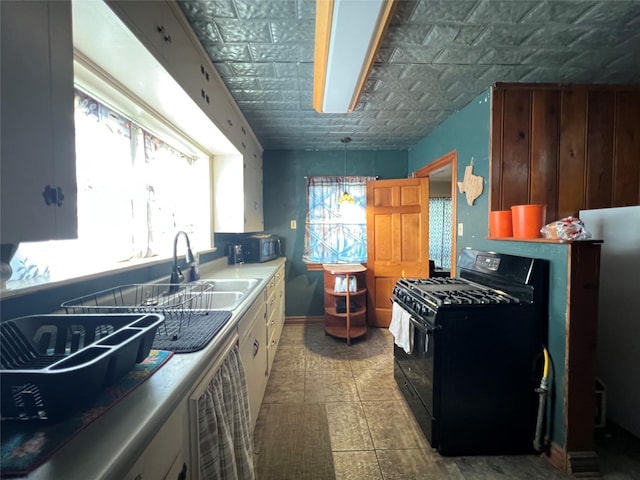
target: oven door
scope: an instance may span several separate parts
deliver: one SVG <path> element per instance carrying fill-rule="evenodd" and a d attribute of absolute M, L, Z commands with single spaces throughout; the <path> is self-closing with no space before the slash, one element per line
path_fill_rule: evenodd
<path fill-rule="evenodd" d="M 394 344 L 395 375 L 398 383 L 417 420 L 433 448 L 437 448 L 439 440 L 438 424 L 439 392 L 437 384 L 439 376 L 434 367 L 438 336 L 438 329 L 434 327 L 411 318 L 414 331 L 412 352 L 408 354 L 401 348 Z"/>

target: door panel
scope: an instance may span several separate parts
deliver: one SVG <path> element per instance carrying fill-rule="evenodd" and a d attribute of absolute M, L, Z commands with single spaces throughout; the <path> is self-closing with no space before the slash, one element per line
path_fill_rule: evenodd
<path fill-rule="evenodd" d="M 412 277 L 429 277 L 428 256 L 428 178 L 416 178 L 414 179 L 380 180 L 367 183 L 367 200 L 368 288 L 368 306 L 369 324 L 373 326 L 388 327 L 391 319 L 391 296 L 394 285 L 401 276 Z"/>

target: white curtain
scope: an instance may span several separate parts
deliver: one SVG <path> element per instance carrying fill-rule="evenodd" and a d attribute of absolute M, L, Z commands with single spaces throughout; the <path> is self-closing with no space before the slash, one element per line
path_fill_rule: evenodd
<path fill-rule="evenodd" d="M 198 401 L 199 436 L 200 440 L 200 478 L 204 480 L 221 480 L 226 479 L 255 480 L 255 473 L 253 459 L 253 442 L 245 377 L 237 345 L 227 357 Z"/>

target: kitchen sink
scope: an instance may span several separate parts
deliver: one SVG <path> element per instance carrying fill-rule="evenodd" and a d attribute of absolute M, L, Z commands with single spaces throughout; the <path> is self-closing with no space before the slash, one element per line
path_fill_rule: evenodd
<path fill-rule="evenodd" d="M 246 292 L 234 291 L 214 291 L 201 292 L 202 301 L 201 302 L 202 307 L 207 310 L 232 310 L 240 304 L 246 295 Z"/>
<path fill-rule="evenodd" d="M 259 279 L 252 278 L 250 279 L 226 279 L 224 278 L 218 279 L 212 278 L 214 279 L 204 279 L 203 282 L 212 286 L 212 292 L 238 292 L 249 293 L 259 283 Z"/>

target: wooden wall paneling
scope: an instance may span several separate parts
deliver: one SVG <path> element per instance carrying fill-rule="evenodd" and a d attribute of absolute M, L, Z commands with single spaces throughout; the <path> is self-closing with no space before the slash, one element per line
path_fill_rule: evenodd
<path fill-rule="evenodd" d="M 624 91 L 616 93 L 615 138 L 613 157 L 613 190 L 612 207 L 628 206 L 640 204 L 640 91 Z"/>
<path fill-rule="evenodd" d="M 593 209 L 610 207 L 612 202 L 613 183 L 613 173 L 614 113 L 615 92 L 611 91 L 597 91 L 590 91 L 588 95 L 587 126 L 586 170 L 585 185 L 585 201 L 584 208 Z"/>
<path fill-rule="evenodd" d="M 506 90 L 503 97 L 503 109 L 504 115 L 502 144 L 502 186 L 501 209 L 508 210 L 512 205 L 529 204 L 530 152 L 530 140 L 531 126 L 530 122 L 531 102 L 530 90 Z"/>
<path fill-rule="evenodd" d="M 489 181 L 490 187 L 490 210 L 501 210 L 502 206 L 501 202 L 502 196 L 502 152 L 503 134 L 502 127 L 505 116 L 503 110 L 503 101 L 504 89 L 496 85 L 492 90 L 491 109 L 490 144 L 491 153 L 490 164 L 490 177 Z"/>
<path fill-rule="evenodd" d="M 529 204 L 547 204 L 546 217 L 546 224 L 558 218 L 557 209 L 558 157 L 559 133 L 559 120 L 560 98 L 558 90 L 540 89 L 534 89 L 532 96 L 531 163 L 531 170 Z"/>
<path fill-rule="evenodd" d="M 561 90 L 560 132 L 558 198 L 558 217 L 560 218 L 571 215 L 577 216 L 579 210 L 583 208 L 584 203 L 585 159 L 587 100 L 587 90 L 583 88 Z"/>

